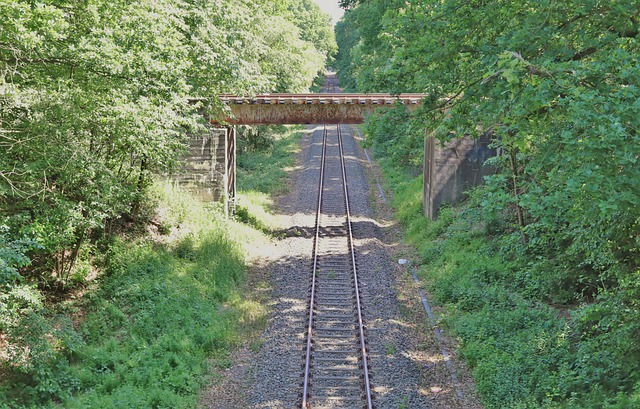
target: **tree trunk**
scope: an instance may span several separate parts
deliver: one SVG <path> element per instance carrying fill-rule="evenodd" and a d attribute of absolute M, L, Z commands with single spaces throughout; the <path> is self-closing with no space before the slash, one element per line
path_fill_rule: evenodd
<path fill-rule="evenodd" d="M 512 174 L 512 185 L 515 202 L 516 211 L 517 219 L 522 241 L 525 246 L 528 242 L 528 238 L 524 230 L 525 226 L 526 226 L 525 222 L 524 211 L 520 205 L 519 194 L 519 175 L 517 163 L 516 150 L 510 147 L 509 152 L 510 162 Z"/>

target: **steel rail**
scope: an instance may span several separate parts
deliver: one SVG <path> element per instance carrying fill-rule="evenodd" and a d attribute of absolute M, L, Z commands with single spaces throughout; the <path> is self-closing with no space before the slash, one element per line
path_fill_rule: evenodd
<path fill-rule="evenodd" d="M 316 227 L 313 251 L 313 261 L 312 282 L 309 306 L 309 317 L 307 333 L 307 339 L 305 365 L 302 400 L 302 408 L 307 408 L 308 402 L 309 377 L 311 368 L 311 361 L 312 339 L 314 311 L 316 277 L 318 266 L 318 250 L 320 230 L 320 223 L 321 207 L 323 196 L 324 173 L 326 150 L 327 128 L 325 124 L 323 135 L 323 147 L 322 151 L 319 183 L 318 204 L 316 218 Z"/>
<path fill-rule="evenodd" d="M 362 360 L 362 364 L 364 373 L 365 393 L 368 409 L 372 409 L 372 398 L 369 377 L 368 363 L 365 340 L 364 327 L 362 316 L 360 297 L 354 245 L 353 240 L 352 228 L 348 193 L 346 171 L 342 140 L 342 133 L 340 125 L 337 126 L 338 143 L 340 151 L 340 157 L 346 208 L 346 214 L 348 230 L 348 240 L 350 249 L 354 280 L 356 304 Z"/>
<path fill-rule="evenodd" d="M 301 408 L 309 409 L 318 402 L 324 408 L 328 400 L 333 399 L 344 402 L 366 401 L 366 405 L 358 406 L 373 409 L 372 395 L 369 377 L 369 366 L 361 303 L 350 209 L 346 166 L 341 126 L 337 125 L 336 134 L 337 150 L 329 156 L 329 126 L 325 124 L 323 129 L 321 158 L 314 240 L 312 257 L 313 261 L 309 301 L 309 314 Z M 344 272 L 351 270 L 349 275 L 341 278 L 333 276 L 330 280 L 347 281 L 351 282 L 349 301 L 334 289 L 342 284 L 330 283 L 323 275 L 328 264 L 342 270 L 341 262 L 325 258 L 325 251 L 332 247 L 326 247 L 331 241 L 330 237 L 339 237 L 344 241 L 340 246 L 346 246 Z M 325 195 L 325 190 L 331 186 L 325 186 L 330 180 L 341 181 L 343 190 L 334 197 Z M 337 202 L 331 200 L 340 198 L 340 219 L 344 220 L 339 225 L 322 219 L 337 210 Z M 339 356 L 343 354 L 351 355 L 354 360 L 360 361 L 360 367 L 343 364 L 348 358 Z M 329 242 L 324 239 L 323 230 L 339 229 L 343 225 L 344 231 L 340 233 L 336 230 L 328 234 Z M 336 90 L 336 81 L 328 81 L 324 90 Z M 327 343 L 326 339 L 345 340 L 350 339 L 351 348 L 341 341 Z M 332 309 L 336 307 L 344 313 L 327 313 L 326 307 Z M 345 393 L 326 395 L 327 390 L 340 390 Z M 330 158 L 339 162 L 334 165 L 326 163 Z M 352 373 L 325 373 L 328 371 L 348 371 Z M 358 382 L 350 385 L 335 383 L 335 382 Z M 319 387 L 313 381 L 322 383 L 328 386 Z M 354 390 L 361 390 L 358 396 L 353 395 Z M 333 367 L 325 366 L 329 362 L 333 363 Z M 353 317 L 349 320 L 342 321 L 349 316 Z M 338 349 L 334 349 L 336 345 L 342 345 Z M 320 368 L 313 363 L 321 363 Z M 351 335 L 343 334 L 347 330 Z M 348 321 L 353 323 L 345 326 Z"/>

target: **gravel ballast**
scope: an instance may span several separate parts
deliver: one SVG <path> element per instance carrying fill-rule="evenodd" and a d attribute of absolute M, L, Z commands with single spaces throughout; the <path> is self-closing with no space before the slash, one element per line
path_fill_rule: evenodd
<path fill-rule="evenodd" d="M 468 373 L 456 357 L 454 342 L 445 338 L 460 386 L 456 388 L 451 376 L 451 367 L 444 364 L 439 340 L 434 339 L 433 331 L 423 310 L 416 286 L 405 266 L 398 266 L 398 254 L 407 255 L 406 250 L 395 239 L 399 229 L 389 221 L 389 210 L 381 199 L 378 187 L 368 185 L 374 179 L 366 157 L 350 126 L 342 125 L 352 221 L 365 325 L 367 330 L 371 377 L 375 408 L 479 408 Z M 312 268 L 312 252 L 323 126 L 308 126 L 302 139 L 296 169 L 290 176 L 288 193 L 278 199 L 272 211 L 278 215 L 283 235 L 260 261 L 258 268 L 270 286 L 270 313 L 266 329 L 262 333 L 258 352 L 245 347 L 233 358 L 236 365 L 229 370 L 227 378 L 217 382 L 202 393 L 201 406 L 212 408 L 299 408 L 304 359 L 308 293 Z"/>

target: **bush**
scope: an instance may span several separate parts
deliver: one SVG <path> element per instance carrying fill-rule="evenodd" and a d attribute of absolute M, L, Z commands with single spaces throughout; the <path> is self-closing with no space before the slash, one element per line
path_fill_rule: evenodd
<path fill-rule="evenodd" d="M 6 288 L 22 280 L 22 277 L 19 270 L 31 264 L 31 259 L 27 256 L 27 252 L 31 250 L 38 249 L 42 247 L 39 243 L 25 236 L 23 236 L 17 239 L 12 237 L 10 233 L 10 228 L 6 225 L 0 223 L 0 288 Z"/>
<path fill-rule="evenodd" d="M 421 168 L 424 138 L 424 130 L 411 120 L 411 115 L 405 106 L 397 102 L 393 107 L 375 113 L 367 118 L 364 126 L 365 146 L 372 146 L 375 156 L 388 158 L 393 166 L 403 169 L 417 175 Z"/>
<path fill-rule="evenodd" d="M 234 306 L 236 285 L 243 278 L 244 262 L 238 244 L 226 237 L 227 228 L 223 216 L 166 185 L 158 185 L 154 188 L 160 205 L 169 218 L 180 222 L 180 228 L 172 231 L 173 238 L 164 244 L 143 238 L 131 240 L 112 239 L 98 285 L 70 307 L 59 306 L 56 314 L 39 309 L 23 310 L 14 324 L 5 327 L 10 347 L 4 357 L 6 377 L 0 384 L 0 404 L 18 407 L 40 406 L 55 406 L 55 402 L 62 402 L 63 407 L 193 407 L 206 375 L 209 360 L 213 357 L 223 361 L 231 345 L 236 343 L 238 321 L 241 313 Z"/>
<path fill-rule="evenodd" d="M 409 179 L 401 168 L 389 168 L 391 160 L 381 161 L 395 191 L 394 204 L 397 208 L 397 217 L 407 232 L 407 240 L 417 248 L 423 265 L 420 271 L 437 303 L 446 309 L 441 323 L 461 340 L 461 351 L 473 372 L 477 386 L 486 408 L 591 408 L 606 407 L 631 408 L 638 400 L 637 386 L 640 372 L 640 348 L 634 340 L 640 338 L 640 281 L 637 274 L 621 274 L 617 286 L 577 305 L 577 288 L 558 280 L 568 279 L 559 268 L 568 268 L 570 264 L 559 264 L 560 260 L 533 257 L 529 247 L 522 243 L 520 234 L 512 230 L 513 224 L 505 223 L 499 210 L 488 216 L 482 201 L 487 187 L 477 189 L 466 204 L 455 207 L 444 207 L 436 221 L 430 221 L 421 215 L 421 177 Z M 554 304 L 558 300 L 569 300 L 571 307 Z"/>

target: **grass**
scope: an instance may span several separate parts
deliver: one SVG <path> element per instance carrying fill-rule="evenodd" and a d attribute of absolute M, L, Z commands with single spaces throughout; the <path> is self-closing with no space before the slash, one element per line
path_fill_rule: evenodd
<path fill-rule="evenodd" d="M 72 373 L 79 381 L 80 391 L 64 406 L 71 407 L 85 407 L 92 404 L 101 407 L 117 407 L 119 402 L 150 407 L 193 407 L 205 374 L 207 360 L 211 357 L 223 361 L 229 346 L 237 341 L 234 336 L 238 310 L 223 305 L 228 301 L 243 273 L 243 263 L 236 248 L 220 235 L 202 234 L 181 239 L 173 251 L 155 248 L 152 243 L 139 243 L 133 248 L 126 246 L 116 247 L 110 261 L 110 276 L 92 302 L 82 330 L 88 345 L 79 352 L 79 363 L 72 366 Z"/>
<path fill-rule="evenodd" d="M 397 347 L 395 343 L 391 342 L 387 343 L 385 343 L 384 348 L 386 356 L 387 355 L 394 355 L 397 351 Z"/>
<path fill-rule="evenodd" d="M 241 241 L 249 242 L 261 234 L 224 219 L 220 212 L 197 201 L 187 193 L 165 183 L 157 183 L 155 190 L 163 234 L 128 240 L 122 238 L 114 239 L 109 248 L 102 274 L 80 298 L 36 313 L 25 319 L 18 340 L 43 352 L 32 356 L 32 362 L 17 371 L 10 369 L 0 384 L 0 407 L 50 407 L 83 408 L 89 407 L 190 408 L 196 405 L 200 390 L 208 378 L 209 364 L 222 369 L 230 365 L 229 353 L 240 342 L 245 327 L 264 324 L 265 307 L 243 297 L 238 291 L 246 270 Z M 236 238 L 229 237 L 228 231 L 236 232 Z"/>
<path fill-rule="evenodd" d="M 288 188 L 284 182 L 293 169 L 295 155 L 299 148 L 298 143 L 302 135 L 301 128 L 297 126 L 287 127 L 285 132 L 274 135 L 270 145 L 264 149 L 245 152 L 238 156 L 237 178 L 238 204 L 236 215 L 237 219 L 267 234 L 272 234 L 278 223 L 275 216 L 269 211 L 273 203 L 271 199 L 285 193 Z"/>
<path fill-rule="evenodd" d="M 95 247 L 92 259 L 87 259 L 87 277 L 67 299 L 32 302 L 33 308 L 25 312 L 18 323 L 0 334 L 0 408 L 120 408 L 191 408 L 196 406 L 201 388 L 232 364 L 231 351 L 266 325 L 265 299 L 252 300 L 242 289 L 247 260 L 256 246 L 267 243 L 278 223 L 269 210 L 273 196 L 286 191 L 285 177 L 291 172 L 300 135 L 299 128 L 290 128 L 284 134 L 274 136 L 269 148 L 238 156 L 239 211 L 235 220 L 225 220 L 219 206 L 202 202 L 172 184 L 158 181 L 153 187 L 148 208 L 156 213 L 147 233 L 112 238 L 108 246 Z M 253 339 L 248 345 L 251 350 L 258 350 L 262 343 Z M 31 293 L 16 294 L 29 299 Z"/>
<path fill-rule="evenodd" d="M 299 150 L 298 142 L 302 136 L 301 127 L 297 126 L 286 127 L 285 133 L 274 135 L 269 146 L 259 150 L 245 152 L 237 157 L 237 189 L 242 192 L 262 193 L 268 195 L 274 195 L 283 192 L 286 187 L 282 182 L 292 170 L 295 154 Z"/>

